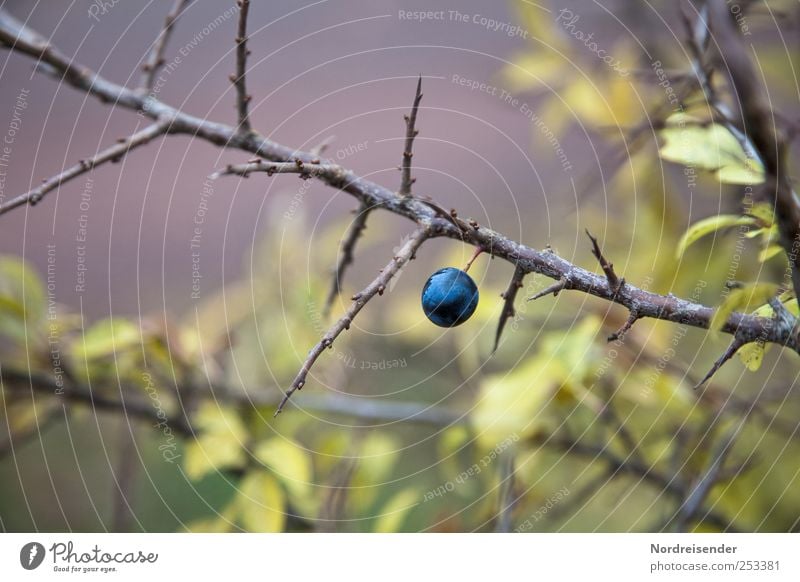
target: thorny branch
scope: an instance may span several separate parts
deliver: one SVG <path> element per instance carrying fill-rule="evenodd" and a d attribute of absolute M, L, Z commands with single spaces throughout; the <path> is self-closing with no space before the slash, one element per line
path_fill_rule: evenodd
<path fill-rule="evenodd" d="M 411 236 L 387 265 L 371 283 L 362 291 L 353 296 L 353 302 L 342 317 L 326 332 L 318 343 L 313 347 L 295 379 L 276 410 L 275 415 L 280 413 L 293 393 L 303 387 L 310 369 L 325 349 L 331 347 L 334 341 L 343 331 L 348 329 L 355 317 L 367 303 L 376 295 L 382 295 L 394 275 L 409 261 L 414 259 L 417 250 L 429 236 L 427 229 L 418 230 Z"/>
<path fill-rule="evenodd" d="M 332 283 L 323 308 L 322 315 L 326 319 L 329 315 L 334 302 L 341 290 L 341 282 L 347 268 L 354 261 L 354 250 L 357 242 L 365 229 L 368 216 L 371 209 L 362 203 L 355 212 L 355 217 L 349 227 L 346 236 L 342 243 L 338 262 L 335 267 L 333 273 Z"/>
<path fill-rule="evenodd" d="M 405 116 L 406 130 L 405 144 L 401 169 L 402 173 L 401 182 L 399 193 L 402 196 L 410 196 L 412 185 L 414 181 L 411 176 L 411 169 L 413 153 L 413 142 L 418 133 L 415 126 L 419 105 L 423 95 L 421 91 L 422 77 L 420 76 L 418 80 L 415 97 L 411 111 L 409 115 Z"/>
<path fill-rule="evenodd" d="M 247 164 L 242 173 L 261 171 L 259 165 L 268 173 L 298 173 L 303 177 L 312 177 L 353 196 L 364 206 L 385 210 L 410 219 L 430 237 L 446 237 L 470 244 L 511 263 L 524 274 L 537 273 L 556 280 L 556 284 L 545 291 L 555 293 L 563 289 L 578 291 L 621 305 L 641 318 L 649 317 L 708 330 L 714 312 L 713 308 L 669 295 L 660 295 L 639 288 L 618 278 L 610 264 L 598 257 L 604 272 L 602 276 L 575 265 L 548 250 L 540 251 L 517 242 L 472 220 L 466 223 L 454 213 L 445 213 L 438 204 L 418 196 L 399 196 L 390 190 L 328 161 L 320 161 L 318 155 L 293 149 L 272 141 L 253 131 L 246 133 L 235 127 L 192 116 L 161 101 L 126 88 L 106 79 L 62 54 L 43 37 L 18 21 L 5 10 L 0 10 L 0 44 L 37 59 L 50 74 L 78 89 L 116 106 L 141 112 L 159 122 L 168 124 L 165 133 L 191 135 L 222 147 L 238 149 L 254 154 L 262 161 Z M 721 329 L 743 344 L 755 341 L 779 344 L 800 353 L 800 341 L 795 331 L 794 320 L 777 317 L 773 319 L 734 312 Z M 776 207 L 778 215 L 788 209 L 792 221 L 794 213 L 782 186 L 786 180 L 774 146 L 775 133 L 758 125 L 765 120 L 757 96 L 745 86 L 742 101 L 745 120 L 754 142 L 765 157 L 765 168 L 776 177 Z M 713 13 L 716 21 L 724 22 L 720 44 L 726 57 L 732 55 L 729 63 L 736 90 L 744 86 L 750 66 L 747 56 L 735 35 L 731 38 L 730 24 L 717 14 L 725 4 L 719 0 Z M 222 173 L 239 173 L 240 167 L 232 167 Z M 14 205 L 36 200 L 31 197 Z M 301 382 L 308 372 L 304 365 Z M 0 209 L 1 214 L 11 209 L 5 206 Z"/>
<path fill-rule="evenodd" d="M 238 130 L 245 134 L 250 133 L 251 131 L 248 109 L 251 96 L 247 93 L 245 77 L 247 56 L 250 54 L 247 48 L 247 21 L 249 13 L 250 0 L 236 0 L 239 8 L 238 30 L 236 40 L 236 73 L 230 78 L 235 86 L 237 97 L 238 125 Z"/>

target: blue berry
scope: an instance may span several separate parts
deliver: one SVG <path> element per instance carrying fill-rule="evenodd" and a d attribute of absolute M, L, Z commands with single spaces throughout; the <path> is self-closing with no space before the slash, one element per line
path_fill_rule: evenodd
<path fill-rule="evenodd" d="M 427 281 L 423 288 L 421 297 L 423 310 L 430 321 L 435 324 L 442 327 L 454 327 L 463 323 L 471 317 L 478 304 L 479 294 L 476 284 L 466 272 L 453 267 L 448 267 L 436 271 Z"/>

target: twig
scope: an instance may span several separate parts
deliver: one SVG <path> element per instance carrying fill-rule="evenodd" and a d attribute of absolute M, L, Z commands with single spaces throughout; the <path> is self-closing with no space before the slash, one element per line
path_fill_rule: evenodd
<path fill-rule="evenodd" d="M 523 285 L 523 280 L 526 273 L 520 266 L 516 266 L 508 287 L 505 292 L 500 295 L 504 301 L 497 328 L 494 345 L 492 353 L 496 352 L 499 345 L 502 334 L 507 321 L 515 316 L 514 302 L 519 290 Z"/>
<path fill-rule="evenodd" d="M 419 229 L 413 234 L 376 278 L 362 291 L 353 296 L 353 303 L 342 317 L 327 331 L 319 342 L 312 348 L 301 369 L 280 403 L 275 413 L 275 417 L 281 412 L 293 393 L 304 386 L 308 374 L 315 362 L 326 348 L 330 348 L 337 337 L 345 330 L 349 328 L 354 318 L 369 301 L 376 295 L 382 295 L 394 275 L 409 261 L 413 259 L 416 251 L 431 234 L 425 229 Z"/>
<path fill-rule="evenodd" d="M 734 336 L 733 340 L 725 351 L 715 362 L 709 371 L 700 381 L 695 387 L 695 389 L 699 389 L 701 387 L 729 360 L 737 353 L 740 348 L 744 346 L 746 342 L 738 337 Z"/>
<path fill-rule="evenodd" d="M 238 28 L 236 41 L 236 71 L 231 79 L 235 86 L 237 94 L 238 126 L 238 130 L 242 133 L 247 134 L 251 132 L 251 128 L 248 111 L 248 106 L 252 97 L 247 93 L 245 77 L 247 56 L 250 54 L 247 48 L 247 22 L 250 4 L 250 0 L 237 0 L 237 4 L 239 8 Z"/>
<path fill-rule="evenodd" d="M 142 66 L 143 73 L 140 85 L 140 90 L 146 93 L 150 91 L 153 87 L 158 70 L 162 67 L 165 61 L 164 57 L 167 44 L 175 24 L 178 19 L 192 0 L 175 0 L 173 8 L 167 15 L 162 29 L 152 46 L 146 61 Z"/>
<path fill-rule="evenodd" d="M 327 318 L 332 308 L 333 304 L 341 289 L 341 282 L 348 266 L 353 262 L 356 243 L 366 228 L 366 222 L 371 209 L 362 204 L 356 211 L 356 215 L 349 227 L 341 248 L 338 261 L 334 269 L 332 283 L 322 311 L 323 318 Z"/>
<path fill-rule="evenodd" d="M 422 78 L 420 75 L 418 82 L 415 96 L 410 114 L 405 116 L 406 130 L 405 144 L 401 170 L 402 174 L 399 195 L 408 197 L 411 193 L 411 187 L 415 180 L 411 178 L 411 165 L 413 154 L 413 143 L 418 132 L 415 127 L 419 104 L 422 97 L 421 88 Z"/>
<path fill-rule="evenodd" d="M 623 338 L 624 336 L 640 318 L 636 310 L 632 309 L 629 313 L 629 317 L 620 329 L 613 333 L 608 336 L 607 340 L 610 342 L 618 340 Z"/>
<path fill-rule="evenodd" d="M 459 219 L 447 220 L 429 205 L 413 197 L 401 198 L 387 188 L 358 176 L 351 171 L 336 166 L 336 171 L 321 170 L 312 176 L 353 196 L 362 202 L 407 218 L 421 227 L 430 229 L 431 236 L 443 236 L 484 248 L 487 253 L 521 267 L 527 273 L 538 273 L 557 280 L 567 278 L 569 288 L 630 308 L 635 307 L 641 316 L 707 329 L 714 314 L 713 308 L 668 295 L 664 296 L 637 288 L 628 283 L 615 290 L 606 279 L 571 263 L 550 252 L 540 251 L 514 241 L 486 227 L 464 228 Z M 153 98 L 149 99 L 137 92 L 118 85 L 75 63 L 53 48 L 48 41 L 15 19 L 4 10 L 0 10 L 0 43 L 40 60 L 61 80 L 103 101 L 143 113 L 154 119 L 171 118 L 170 133 L 190 135 L 197 139 L 204 139 L 218 146 L 242 150 L 273 162 L 286 163 L 299 159 L 305 164 L 320 160 L 317 156 L 288 147 L 255 134 L 244 135 L 234 127 L 190 115 Z M 735 312 L 722 327 L 723 333 L 736 334 L 747 342 L 760 338 L 765 342 L 783 345 L 796 352 L 800 349 L 800 339 L 789 330 L 774 326 L 770 319 Z"/>
<path fill-rule="evenodd" d="M 77 164 L 50 178 L 43 181 L 41 185 L 26 193 L 13 198 L 0 207 L 0 215 L 25 204 L 35 205 L 48 193 L 60 186 L 64 183 L 90 171 L 97 166 L 109 161 L 116 162 L 131 150 L 146 144 L 156 137 L 167 133 L 169 126 L 169 121 L 160 121 L 146 127 L 128 137 L 122 139 L 116 144 L 98 153 L 94 157 L 82 160 Z"/>
<path fill-rule="evenodd" d="M 586 233 L 592 244 L 592 253 L 598 261 L 608 281 L 609 286 L 615 293 L 618 292 L 624 283 L 624 279 L 620 279 L 616 274 L 613 267 L 613 263 L 608 262 L 602 253 L 597 240 L 587 229 Z"/>

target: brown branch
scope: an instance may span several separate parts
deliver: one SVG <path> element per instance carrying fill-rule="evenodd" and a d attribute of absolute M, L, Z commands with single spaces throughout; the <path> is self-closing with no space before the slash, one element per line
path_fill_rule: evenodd
<path fill-rule="evenodd" d="M 237 0 L 237 4 L 239 8 L 238 30 L 236 40 L 236 72 L 230 79 L 234 83 L 237 95 L 238 129 L 242 133 L 247 134 L 251 132 L 251 127 L 249 118 L 248 107 L 250 101 L 252 97 L 247 93 L 245 77 L 246 73 L 246 65 L 247 57 L 250 53 L 247 48 L 247 21 L 249 12 L 250 0 Z"/>
<path fill-rule="evenodd" d="M 97 166 L 110 161 L 114 162 L 118 161 L 130 151 L 148 143 L 153 139 L 168 132 L 169 126 L 169 121 L 158 121 L 127 137 L 120 139 L 118 143 L 98 153 L 94 157 L 82 160 L 77 164 L 52 177 L 45 180 L 37 187 L 26 193 L 13 198 L 0 207 L 0 215 L 4 214 L 15 208 L 28 204 L 32 206 L 38 203 L 45 195 L 71 180 L 92 170 Z"/>
<path fill-rule="evenodd" d="M 293 393 L 304 386 L 308 374 L 316 361 L 325 349 L 330 348 L 337 337 L 345 330 L 349 328 L 354 318 L 369 301 L 376 295 L 382 295 L 394 275 L 409 261 L 413 259 L 417 250 L 430 235 L 427 229 L 419 229 L 412 235 L 375 279 L 362 291 L 353 296 L 353 303 L 339 320 L 325 333 L 321 339 L 310 351 L 298 374 L 276 410 L 275 417 L 281 412 Z"/>
<path fill-rule="evenodd" d="M 624 283 L 624 279 L 620 279 L 616 274 L 613 267 L 613 263 L 608 262 L 602 253 L 597 240 L 587 229 L 586 233 L 592 244 L 592 253 L 598 261 L 607 279 L 609 286 L 616 294 Z"/>
<path fill-rule="evenodd" d="M 177 19 L 181 16 L 186 8 L 192 0 L 176 0 L 172 9 L 167 15 L 163 27 L 158 36 L 153 44 L 146 60 L 142 67 L 143 73 L 140 85 L 140 90 L 146 93 L 152 90 L 158 71 L 165 63 L 164 55 L 167 44 Z"/>
<path fill-rule="evenodd" d="M 523 280 L 526 273 L 521 267 L 516 266 L 515 270 L 508 287 L 505 292 L 500 295 L 504 301 L 503 306 L 498 323 L 493 350 L 492 353 L 496 352 L 500 342 L 501 336 L 508 319 L 513 318 L 516 314 L 514 306 L 514 302 L 519 290 L 523 285 Z"/>
<path fill-rule="evenodd" d="M 353 262 L 356 243 L 366 228 L 366 222 L 371 209 L 363 204 L 355 211 L 356 216 L 350 225 L 344 240 L 342 243 L 338 261 L 334 269 L 331 286 L 322 310 L 322 314 L 323 318 L 327 318 L 330 314 L 333 304 L 341 289 L 341 283 L 347 268 Z"/>
<path fill-rule="evenodd" d="M 465 229 L 459 219 L 448 220 L 430 206 L 414 197 L 400 197 L 387 188 L 358 176 L 351 171 L 334 165 L 321 164 L 311 176 L 353 196 L 361 202 L 407 218 L 428 231 L 431 236 L 442 236 L 484 248 L 485 252 L 519 266 L 527 273 L 537 273 L 559 281 L 558 287 L 576 290 L 631 309 L 635 307 L 639 315 L 708 330 L 714 312 L 713 308 L 669 295 L 661 295 L 638 288 L 628 283 L 616 290 L 605 278 L 571 263 L 551 252 L 537 250 L 510 239 L 495 231 L 475 224 Z M 166 118 L 171 120 L 170 133 L 190 135 L 222 147 L 239 149 L 273 162 L 291 164 L 298 159 L 305 164 L 319 162 L 318 156 L 279 144 L 255 133 L 243 134 L 234 127 L 190 115 L 153 98 L 148 98 L 136 92 L 116 84 L 73 62 L 51 47 L 48 41 L 12 17 L 4 10 L 0 10 L 0 43 L 40 60 L 60 79 L 78 89 L 117 106 L 138 111 L 154 119 Z M 757 340 L 783 345 L 796 352 L 800 349 L 800 341 L 789 326 L 774 325 L 771 319 L 735 312 L 722 327 L 722 331 L 748 342 Z"/>
<path fill-rule="evenodd" d="M 796 296 L 800 298 L 800 204 L 792 190 L 787 170 L 786 146 L 775 125 L 775 121 L 764 94 L 764 90 L 749 54 L 737 32 L 735 23 L 728 4 L 723 0 L 708 0 L 713 28 L 713 37 L 727 71 L 732 92 L 741 112 L 744 134 L 758 153 L 764 166 L 766 177 L 764 189 L 774 205 L 780 236 L 780 240 L 790 263 L 793 286 Z"/>
<path fill-rule="evenodd" d="M 415 127 L 419 104 L 422 98 L 421 88 L 422 78 L 420 75 L 418 82 L 415 96 L 410 114 L 405 116 L 406 130 L 405 144 L 401 169 L 402 174 L 401 179 L 401 184 L 399 192 L 400 196 L 410 196 L 412 184 L 416 181 L 411 176 L 411 165 L 413 154 L 413 143 L 415 138 L 419 133 Z"/>

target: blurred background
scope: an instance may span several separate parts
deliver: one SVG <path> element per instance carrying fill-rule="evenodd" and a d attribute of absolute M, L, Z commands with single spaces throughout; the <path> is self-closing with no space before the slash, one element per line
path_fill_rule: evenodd
<path fill-rule="evenodd" d="M 451 240 L 429 241 L 383 296 L 368 304 L 351 328 L 317 363 L 306 385 L 280 417 L 272 419 L 276 403 L 329 323 L 323 307 L 340 243 L 358 205 L 350 195 L 293 175 L 208 178 L 213 171 L 251 156 L 185 136 L 167 136 L 61 186 L 41 203 L 0 217 L 0 364 L 4 373 L 0 463 L 0 527 L 5 531 L 788 531 L 800 528 L 797 354 L 754 348 L 729 363 L 700 391 L 693 388 L 729 343 L 724 335 L 644 319 L 616 343 L 605 339 L 628 318 L 624 310 L 575 292 L 524 301 L 551 281 L 528 275 L 497 353 L 491 353 L 511 265 L 480 256 L 470 271 L 481 289 L 477 315 L 455 330 L 436 328 L 423 317 L 418 296 L 427 277 L 442 266 L 464 266 L 474 249 Z M 697 221 L 718 215 L 740 215 L 749 188 L 664 152 L 664 125 L 680 104 L 701 116 L 706 101 L 686 80 L 691 65 L 679 3 L 507 1 L 355 2 L 252 2 L 247 80 L 254 129 L 280 143 L 306 151 L 329 139 L 325 157 L 396 190 L 405 124 L 419 74 L 424 82 L 414 154 L 415 191 L 534 248 L 550 247 L 567 260 L 595 270 L 585 229 L 597 236 L 618 273 L 637 286 L 717 306 L 753 311 L 765 300 L 731 304 L 729 282 L 779 283 L 786 266 L 782 253 L 769 255 L 769 226 L 713 230 L 677 256 L 680 238 Z M 138 113 L 96 100 L 37 71 L 31 58 L 3 50 L 0 72 L 0 130 L 8 143 L 0 199 L 7 200 L 137 130 Z M 1 6 L 69 55 L 116 83 L 134 88 L 172 2 L 78 0 L 58 3 L 6 0 Z M 153 96 L 200 118 L 235 124 L 234 49 L 238 12 L 234 1 L 193 0 L 176 23 Z M 798 119 L 798 9 L 795 1 L 741 2 L 739 29 L 749 36 L 773 105 L 787 121 Z M 373 212 L 332 312 L 335 318 L 389 260 L 413 224 L 389 213 Z M 697 508 L 686 500 L 707 484 Z M 73 393 L 96 395 L 95 403 L 69 396 Z"/>

